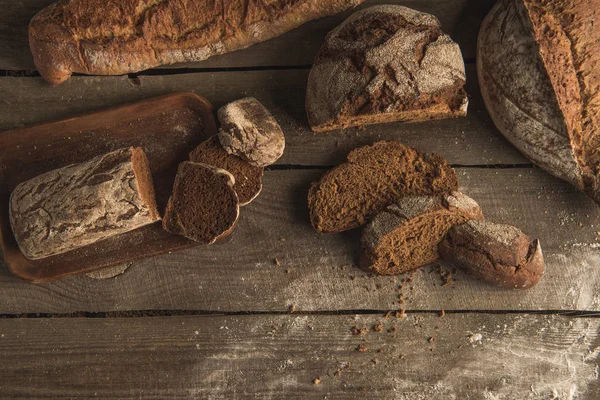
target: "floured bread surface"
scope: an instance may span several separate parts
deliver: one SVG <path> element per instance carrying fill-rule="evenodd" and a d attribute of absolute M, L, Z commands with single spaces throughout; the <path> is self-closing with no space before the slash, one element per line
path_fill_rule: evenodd
<path fill-rule="evenodd" d="M 140 227 L 154 222 L 160 218 L 156 205 L 153 185 L 148 161 L 142 149 L 138 148 L 124 148 L 95 158 L 83 163 L 68 166 L 48 172 L 20 184 L 13 190 L 10 200 L 10 221 L 18 245 L 25 257 L 35 260 L 67 252 Z"/>
<path fill-rule="evenodd" d="M 241 158 L 231 154 L 224 150 L 219 141 L 219 138 L 215 135 L 199 145 L 190 154 L 190 161 L 194 162 L 207 164 L 227 171 L 233 175 L 235 180 L 234 189 L 238 196 L 240 206 L 246 205 L 256 198 L 262 189 L 262 179 L 264 171 L 263 167 L 256 167 Z"/>
<path fill-rule="evenodd" d="M 213 244 L 217 239 L 227 236 L 233 229 L 239 215 L 239 203 L 237 195 L 234 189 L 235 179 L 228 171 L 205 164 L 189 162 L 183 162 L 179 166 L 174 185 L 172 194 L 168 202 L 163 221 L 163 228 L 171 233 L 179 234 L 202 244 Z"/>
<path fill-rule="evenodd" d="M 218 112 L 218 116 L 221 126 L 219 133 L 219 140 L 228 153 L 241 157 L 254 166 L 263 167 L 274 164 L 283 154 L 285 146 L 284 134 L 280 126 L 268 110 L 255 98 L 248 97 L 230 103 L 220 108 Z"/>
<path fill-rule="evenodd" d="M 34 16 L 29 25 L 29 41 L 35 64 L 42 77 L 52 84 L 58 84 L 69 78 L 72 73 L 110 75 L 130 73 L 162 65 L 183 62 L 201 61 L 215 55 L 231 52 L 280 35 L 314 19 L 341 12 L 361 3 L 365 0 L 120 0 L 116 1 L 94 0 L 62 0 L 48 6 Z"/>
<path fill-rule="evenodd" d="M 308 200 L 311 222 L 316 230 L 323 233 L 336 233 L 361 226 L 377 213 L 404 196 L 447 194 L 458 189 L 458 181 L 455 173 L 444 158 L 437 154 L 426 155 L 396 141 L 383 141 L 356 149 L 348 155 L 348 161 L 328 171 L 317 181 L 313 182 L 309 191 Z"/>
<path fill-rule="evenodd" d="M 468 102 L 464 87 L 466 79 L 463 59 L 459 46 L 441 31 L 440 23 L 434 16 L 397 5 L 379 5 L 356 12 L 328 35 L 327 39 L 317 55 L 309 76 L 306 105 L 309 122 L 314 131 L 324 131 L 368 124 L 397 121 L 418 121 L 466 115 Z"/>
<path fill-rule="evenodd" d="M 395 204 L 390 206 L 384 211 L 376 215 L 366 226 L 362 236 L 362 252 L 360 261 L 361 267 L 382 275 L 394 275 L 412 270 L 439 260 L 438 245 L 452 226 L 471 220 L 483 220 L 483 215 L 478 205 L 474 200 L 459 192 L 454 192 L 450 195 L 434 196 L 410 196 L 402 198 Z"/>

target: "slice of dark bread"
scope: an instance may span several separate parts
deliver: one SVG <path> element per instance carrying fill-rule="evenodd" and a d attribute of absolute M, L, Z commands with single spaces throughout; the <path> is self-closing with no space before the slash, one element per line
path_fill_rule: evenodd
<path fill-rule="evenodd" d="M 332 233 L 344 231 L 361 226 L 377 213 L 403 196 L 420 195 L 434 195 L 448 193 L 458 189 L 458 180 L 453 170 L 444 158 L 437 154 L 426 155 L 396 141 L 381 141 L 371 145 L 353 150 L 347 157 L 348 161 L 328 171 L 317 181 L 313 183 L 309 191 L 308 200 L 311 222 L 316 230 L 323 233 Z"/>
<path fill-rule="evenodd" d="M 255 198 L 256 198 L 262 189 L 262 179 L 264 171 L 263 167 L 257 167 L 252 165 L 245 160 L 235 155 L 229 154 L 222 146 L 217 135 L 215 135 L 210 138 L 195 148 L 189 155 L 190 161 L 200 163 L 211 165 L 225 170 L 231 173 L 235 179 L 235 183 L 234 188 L 237 194 L 241 206 L 247 205 Z"/>
<path fill-rule="evenodd" d="M 225 170 L 201 163 L 183 162 L 179 166 L 174 185 L 172 194 L 168 202 L 163 220 L 163 228 L 171 233 L 178 234 L 203 244 L 213 244 L 217 239 L 227 236 L 233 229 L 239 215 L 239 203 L 237 195 L 233 188 L 235 181 L 234 177 Z"/>
<path fill-rule="evenodd" d="M 374 219 L 367 224 L 362 236 L 362 251 L 360 262 L 362 268 L 384 275 L 393 275 L 403 273 L 430 264 L 439 260 L 438 246 L 452 226 L 463 223 L 469 220 L 483 220 L 483 215 L 479 206 L 474 200 L 459 192 L 455 192 L 450 195 L 430 196 L 409 196 L 401 198 L 396 204 L 390 206 L 384 211 L 376 215 Z"/>

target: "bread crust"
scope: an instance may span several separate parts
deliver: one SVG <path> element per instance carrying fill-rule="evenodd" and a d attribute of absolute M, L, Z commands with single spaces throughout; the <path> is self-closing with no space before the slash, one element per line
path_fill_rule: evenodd
<path fill-rule="evenodd" d="M 600 203 L 600 136 L 597 131 L 600 126 L 600 73 L 596 65 L 600 62 L 600 44 L 597 39 L 600 32 L 592 21 L 600 19 L 600 0 L 500 0 L 484 20 L 478 40 L 477 69 L 484 102 L 496 126 L 521 152 L 546 171 L 574 185 L 596 201 Z"/>
<path fill-rule="evenodd" d="M 439 20 L 432 15 L 396 5 L 379 5 L 358 11 L 329 33 L 326 40 L 317 55 L 309 76 L 306 100 L 306 106 L 309 122 L 313 130 L 319 132 L 369 124 L 397 121 L 417 121 L 462 116 L 466 115 L 468 100 L 463 87 L 466 81 L 464 64 L 459 46 L 441 31 Z"/>
<path fill-rule="evenodd" d="M 38 71 L 50 84 L 58 84 L 69 78 L 72 73 L 107 75 L 131 73 L 166 64 L 200 61 L 215 55 L 231 52 L 280 35 L 314 19 L 337 13 L 360 4 L 365 0 L 125 0 L 114 1 L 94 0 L 61 0 L 44 9 L 34 16 L 29 25 L 30 48 Z"/>

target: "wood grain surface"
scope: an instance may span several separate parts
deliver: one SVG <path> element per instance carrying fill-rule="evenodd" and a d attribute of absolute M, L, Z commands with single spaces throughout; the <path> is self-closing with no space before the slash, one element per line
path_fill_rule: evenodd
<path fill-rule="evenodd" d="M 399 399 L 403 400 L 460 399 L 482 400 L 499 399 L 596 399 L 600 387 L 598 376 L 600 350 L 599 319 L 535 315 L 448 314 L 442 318 L 435 314 L 409 314 L 403 319 L 358 315 L 327 316 L 293 315 L 217 316 L 84 319 L 0 319 L 0 377 L 0 391 L 3 399 L 55 398 L 184 399 Z M 366 331 L 361 335 L 352 335 L 353 326 Z"/>
<path fill-rule="evenodd" d="M 272 40 L 263 42 L 244 50 L 209 59 L 204 62 L 174 65 L 175 68 L 185 67 L 202 68 L 235 68 L 310 65 L 327 33 L 351 14 L 350 10 L 338 15 L 310 22 L 299 28 Z M 398 4 L 436 15 L 440 19 L 443 28 L 461 47 L 464 57 L 472 59 L 475 55 L 476 40 L 480 22 L 495 0 L 367 0 L 359 9 L 379 4 Z M 31 70 L 35 69 L 29 48 L 27 28 L 30 20 L 36 13 L 55 0 L 23 0 L 19 1 L 1 0 L 0 7 L 3 11 L 0 15 L 0 69 L 11 70 Z"/>

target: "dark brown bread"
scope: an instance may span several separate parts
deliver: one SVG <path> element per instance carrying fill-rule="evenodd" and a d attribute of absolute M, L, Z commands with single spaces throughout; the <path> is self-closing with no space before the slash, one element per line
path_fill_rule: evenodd
<path fill-rule="evenodd" d="M 521 152 L 546 171 L 572 184 L 600 204 L 600 67 L 600 43 L 599 39 L 600 0 L 500 0 L 484 20 L 478 39 L 477 69 L 483 97 L 487 108 L 496 126 Z"/>
<path fill-rule="evenodd" d="M 88 74 L 109 75 L 130 73 L 162 65 L 183 62 L 200 61 L 215 55 L 231 52 L 280 35 L 314 19 L 337 13 L 359 4 L 364 0 L 177 0 L 122 0 L 116 1 L 94 0 L 61 0 L 40 11 L 31 21 L 29 27 L 30 46 L 37 69 L 48 82 L 58 85 L 75 72 Z"/>
<path fill-rule="evenodd" d="M 348 161 L 328 171 L 317 181 L 313 182 L 309 191 L 308 200 L 311 222 L 316 230 L 323 233 L 336 233 L 361 226 L 377 213 L 404 196 L 445 194 L 457 190 L 458 182 L 456 175 L 445 159 L 438 154 L 426 155 L 396 141 L 381 141 L 371 145 L 353 150 L 347 157 Z"/>
<path fill-rule="evenodd" d="M 282 129 L 270 112 L 255 98 L 247 97 L 228 104 L 220 108 L 218 112 L 218 117 L 221 123 L 221 127 L 219 131 L 219 140 L 227 152 L 238 156 L 258 167 L 263 167 L 274 164 L 283 154 L 285 146 L 285 139 Z"/>
<path fill-rule="evenodd" d="M 375 216 L 366 226 L 362 236 L 362 251 L 360 262 L 362 268 L 384 275 L 394 275 L 402 273 L 430 264 L 439 260 L 438 246 L 450 228 L 457 224 L 461 224 L 471 219 L 483 220 L 483 215 L 479 206 L 474 200 L 459 192 L 455 192 L 450 195 L 434 196 L 409 196 L 401 198 L 398 202 Z"/>
<path fill-rule="evenodd" d="M 309 121 L 313 131 L 324 131 L 384 122 L 401 121 L 417 121 L 462 116 L 466 115 L 468 100 L 464 90 L 465 78 L 464 63 L 459 46 L 441 31 L 440 23 L 434 16 L 397 5 L 379 5 L 356 12 L 328 35 L 327 39 L 317 55 L 309 76 L 306 100 L 306 107 Z"/>
<path fill-rule="evenodd" d="M 249 204 L 253 199 L 257 197 L 262 188 L 263 168 L 254 166 L 250 164 L 246 161 L 234 155 L 229 154 L 224 150 L 219 141 L 219 138 L 215 135 L 210 138 L 195 148 L 190 154 L 190 161 L 194 162 L 207 164 L 227 171 L 233 175 L 235 180 L 234 190 L 236 191 L 241 206 Z"/>
<path fill-rule="evenodd" d="M 229 172 L 206 164 L 189 162 L 183 162 L 179 166 L 175 181 L 172 195 L 168 202 L 163 222 L 163 228 L 171 233 L 182 235 L 190 239 L 203 244 L 211 244 L 220 238 L 227 236 L 233 229 L 239 215 L 239 202 L 236 193 L 233 188 L 235 180 Z"/>
<path fill-rule="evenodd" d="M 471 221 L 453 227 L 439 247 L 440 254 L 443 259 L 454 264 L 473 276 L 491 283 L 509 288 L 524 289 L 529 288 L 537 284 L 541 278 L 545 269 L 543 256 L 540 244 L 537 239 L 533 241 L 516 227 L 483 221 Z"/>
<path fill-rule="evenodd" d="M 10 222 L 19 247 L 25 257 L 35 260 L 67 252 L 140 227 L 161 219 L 156 204 L 153 184 L 148 161 L 145 154 L 141 148 L 124 148 L 107 154 L 96 157 L 86 162 L 72 165 L 48 172 L 18 185 L 10 195 Z"/>

